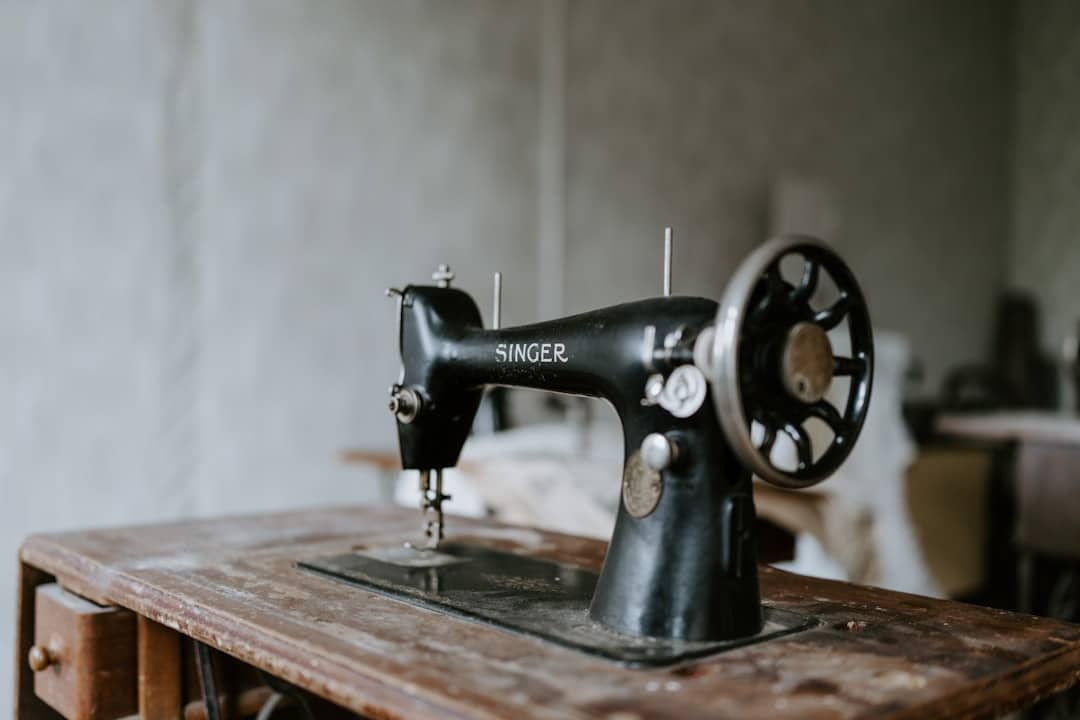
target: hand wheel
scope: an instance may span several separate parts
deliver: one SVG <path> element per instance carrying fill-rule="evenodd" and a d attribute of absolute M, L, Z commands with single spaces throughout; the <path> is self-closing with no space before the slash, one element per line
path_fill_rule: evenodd
<path fill-rule="evenodd" d="M 849 267 L 821 241 L 805 236 L 781 236 L 768 241 L 749 255 L 729 281 L 719 307 L 712 353 L 713 395 L 721 426 L 739 459 L 762 479 L 784 488 L 801 488 L 816 484 L 833 474 L 851 451 L 867 414 L 873 371 L 872 329 L 863 296 Z M 797 454 L 794 470 L 777 467 L 771 455 L 779 433 L 789 436 Z M 812 417 L 823 421 L 833 434 L 827 448 L 815 457 L 812 440 L 804 424 Z M 823 271 L 830 276 L 838 297 L 829 307 L 817 311 L 811 305 Z M 842 411 L 825 398 L 835 376 L 850 377 L 848 396 Z M 828 333 L 845 321 L 851 349 L 849 356 L 835 356 Z M 802 256 L 802 275 L 796 283 L 783 278 L 780 261 L 791 255 Z M 757 439 L 751 431 L 752 422 L 763 428 Z"/>

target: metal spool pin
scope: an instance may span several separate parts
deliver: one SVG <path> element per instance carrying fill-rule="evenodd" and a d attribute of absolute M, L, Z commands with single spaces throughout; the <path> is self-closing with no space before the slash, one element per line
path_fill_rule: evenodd
<path fill-rule="evenodd" d="M 501 326 L 501 305 L 502 283 L 502 272 L 495 272 L 493 286 L 493 317 L 492 328 L 498 330 Z"/>
<path fill-rule="evenodd" d="M 671 296 L 673 243 L 673 232 L 671 227 L 666 227 L 664 234 L 664 254 L 663 277 L 663 296 L 667 297 Z"/>

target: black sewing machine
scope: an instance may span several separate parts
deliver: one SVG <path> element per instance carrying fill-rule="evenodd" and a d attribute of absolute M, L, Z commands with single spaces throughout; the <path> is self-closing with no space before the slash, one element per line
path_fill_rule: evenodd
<path fill-rule="evenodd" d="M 848 266 L 822 242 L 803 236 L 782 236 L 757 247 L 731 278 L 720 302 L 699 297 L 670 297 L 670 232 L 665 251 L 664 295 L 513 329 L 499 327 L 499 277 L 496 273 L 494 324 L 485 329 L 478 306 L 467 293 L 449 286 L 454 275 L 440 265 L 434 284 L 386 291 L 397 299 L 402 373 L 391 389 L 390 409 L 397 422 L 403 468 L 419 472 L 424 535 L 422 543 L 361 549 L 353 554 L 304 561 L 303 566 L 426 607 L 493 624 L 629 664 L 671 663 L 814 626 L 814 619 L 761 606 L 755 552 L 752 475 L 785 488 L 803 488 L 828 478 L 850 453 L 866 416 L 871 386 L 873 356 L 871 327 L 863 296 Z M 484 392 L 488 386 L 524 387 L 607 399 L 619 414 L 626 437 L 622 500 L 606 559 L 599 575 L 583 569 L 444 540 L 442 469 L 456 465 Z M 826 426 L 832 438 L 816 451 L 806 424 L 813 417 Z M 836 406 L 826 398 L 835 377 L 847 378 L 847 397 Z M 816 303 L 823 273 L 831 279 L 832 300 L 824 307 Z M 830 330 L 849 345 L 843 356 L 834 354 Z M 795 278 L 784 277 L 792 258 L 798 264 Z"/>

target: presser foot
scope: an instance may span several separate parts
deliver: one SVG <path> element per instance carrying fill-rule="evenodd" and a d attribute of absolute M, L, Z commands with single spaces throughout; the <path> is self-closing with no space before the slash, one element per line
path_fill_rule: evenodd
<path fill-rule="evenodd" d="M 444 519 L 442 505 L 444 501 L 449 500 L 451 496 L 443 492 L 443 469 L 436 469 L 434 486 L 431 482 L 431 470 L 421 470 L 419 487 L 421 495 L 421 529 L 424 539 L 420 548 L 434 550 L 438 548 L 444 537 Z"/>

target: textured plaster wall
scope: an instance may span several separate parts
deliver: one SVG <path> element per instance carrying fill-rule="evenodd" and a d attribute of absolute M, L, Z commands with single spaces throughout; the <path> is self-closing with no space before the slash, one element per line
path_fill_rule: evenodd
<path fill-rule="evenodd" d="M 388 447 L 393 440 L 383 401 L 395 371 L 392 305 L 380 295 L 384 286 L 423 279 L 437 262 L 448 261 L 486 309 L 491 271 L 506 273 L 504 322 L 536 320 L 539 306 L 577 310 L 659 292 L 660 229 L 667 222 L 677 227 L 676 291 L 718 296 L 734 263 L 778 221 L 766 212 L 783 178 L 803 177 L 828 200 L 831 237 L 863 277 L 877 324 L 909 333 L 935 384 L 945 366 L 983 353 L 991 300 L 1001 277 L 1006 217 L 1001 13 L 996 3 L 913 0 L 684 3 L 322 0 L 158 0 L 0 0 L 0 401 L 0 715 L 9 704 L 15 543 L 29 531 L 372 498 L 380 494 L 374 476 L 338 462 L 346 446 Z"/>
<path fill-rule="evenodd" d="M 1080 323 L 1080 4 L 1066 0 L 1027 0 L 1016 3 L 1015 70 L 1016 93 L 1014 105 L 1015 141 L 1013 156 L 1014 213 L 1010 246 L 1009 282 L 1032 293 L 1039 300 L 1043 315 L 1043 340 L 1046 350 L 1058 353 L 1066 336 L 1076 332 Z"/>
<path fill-rule="evenodd" d="M 16 543 L 28 532 L 66 527 L 154 521 L 161 518 L 378 498 L 376 477 L 339 463 L 345 447 L 389 447 L 394 441 L 385 408 L 385 389 L 395 376 L 393 304 L 381 295 L 387 285 L 425 279 L 438 261 L 450 262 L 465 285 L 487 288 L 492 265 L 508 272 L 506 322 L 532 320 L 536 213 L 537 23 L 533 6 L 485 0 L 463 2 L 247 1 L 234 2 L 31 0 L 0 3 L 0 404 L 0 717 L 9 713 Z"/>
<path fill-rule="evenodd" d="M 817 229 L 769 217 L 768 209 L 785 177 L 802 178 L 829 207 L 822 225 L 855 270 L 868 296 L 875 325 L 907 333 L 926 370 L 925 392 L 936 392 L 947 367 L 985 356 L 994 295 L 1003 280 L 1007 221 L 1008 60 L 1003 8 L 999 3 L 970 1 L 940 3 L 909 0 L 637 3 L 609 0 L 571 4 L 568 46 L 567 139 L 569 304 L 574 309 L 651 294 L 660 289 L 660 230 L 667 222 L 676 226 L 675 291 L 718 296 L 731 269 L 774 226 L 784 230 Z"/>

